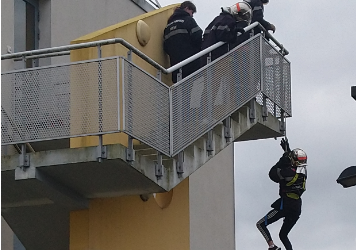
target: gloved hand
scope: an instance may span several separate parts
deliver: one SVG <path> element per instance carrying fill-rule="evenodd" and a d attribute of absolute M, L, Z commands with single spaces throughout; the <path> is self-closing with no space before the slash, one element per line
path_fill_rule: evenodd
<path fill-rule="evenodd" d="M 291 151 L 287 137 L 286 139 L 282 138 L 281 141 L 280 146 L 281 144 L 282 149 L 286 152 L 290 152 Z"/>
<path fill-rule="evenodd" d="M 275 25 L 271 24 L 270 25 L 269 31 L 270 30 L 274 31 L 272 32 L 275 33 L 276 29 Z"/>

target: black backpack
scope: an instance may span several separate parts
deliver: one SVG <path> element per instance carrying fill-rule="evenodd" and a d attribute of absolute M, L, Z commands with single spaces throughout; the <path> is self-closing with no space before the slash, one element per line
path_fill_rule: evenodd
<path fill-rule="evenodd" d="M 269 178 L 274 182 L 279 183 L 280 179 L 277 173 L 277 164 L 275 165 L 270 169 L 269 174 Z"/>
<path fill-rule="evenodd" d="M 280 168 L 284 168 L 290 166 L 290 160 L 289 156 L 290 152 L 288 151 L 286 152 L 285 152 L 278 162 L 270 169 L 269 174 L 269 178 L 274 182 L 278 183 L 280 182 L 280 178 L 277 173 L 277 169 Z"/>

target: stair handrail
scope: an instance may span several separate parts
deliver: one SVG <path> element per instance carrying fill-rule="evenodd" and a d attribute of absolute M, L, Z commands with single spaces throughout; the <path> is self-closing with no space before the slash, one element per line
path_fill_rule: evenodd
<path fill-rule="evenodd" d="M 167 69 L 167 72 L 171 73 L 172 72 L 179 69 L 180 68 L 195 60 L 208 53 L 221 46 L 225 44 L 227 42 L 219 42 L 205 49 L 190 57 L 171 67 Z M 282 44 L 281 44 L 268 32 L 266 30 L 259 22 L 255 22 L 250 25 L 244 28 L 245 32 L 246 32 L 258 26 L 259 28 L 263 30 L 265 35 L 270 39 L 280 48 L 284 55 L 288 55 L 289 54 L 288 50 L 285 49 Z M 238 36 L 241 35 L 240 33 Z"/>
<path fill-rule="evenodd" d="M 1 60 L 20 58 L 25 58 L 28 56 L 43 55 L 43 57 L 48 57 L 48 54 L 59 53 L 60 52 L 73 50 L 100 46 L 119 43 L 153 66 L 165 74 L 169 74 L 206 54 L 223 45 L 226 42 L 219 42 L 203 50 L 198 53 L 167 69 L 165 68 L 135 47 L 122 38 L 113 38 L 109 39 L 90 42 L 48 48 L 33 50 L 29 51 L 17 52 L 9 54 L 5 54 L 1 55 Z M 258 22 L 255 22 L 250 25 L 244 28 L 245 32 L 246 32 L 258 26 L 259 28 L 263 30 L 265 35 L 270 39 L 280 48 L 283 55 L 288 55 L 289 53 L 270 33 L 266 31 L 264 27 Z"/>

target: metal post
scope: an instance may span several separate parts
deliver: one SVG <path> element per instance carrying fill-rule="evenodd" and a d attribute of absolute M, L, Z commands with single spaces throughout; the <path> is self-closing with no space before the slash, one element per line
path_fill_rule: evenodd
<path fill-rule="evenodd" d="M 154 109 L 156 110 L 155 115 L 155 126 L 158 128 L 155 128 L 157 132 L 157 141 L 161 141 L 163 136 L 166 136 L 164 132 L 164 124 L 161 120 L 160 114 L 161 116 L 161 110 L 159 110 L 161 102 L 160 98 L 155 98 L 155 107 Z M 161 81 L 161 72 L 162 71 L 158 70 L 156 76 L 157 79 Z"/>
<path fill-rule="evenodd" d="M 180 68 L 177 74 L 177 81 L 178 83 L 181 79 L 182 81 L 182 68 Z"/>
<path fill-rule="evenodd" d="M 126 160 L 131 163 L 135 158 L 135 152 L 133 148 L 133 137 L 129 135 L 128 136 L 128 147 L 126 150 Z M 128 80 L 128 101 L 130 109 L 132 109 L 132 67 L 133 66 L 129 65 Z M 129 50 L 127 53 L 127 57 L 128 61 L 132 62 L 132 50 Z M 131 124 L 130 124 L 128 129 L 130 129 L 132 128 Z M 130 123 L 132 123 L 132 119 L 129 119 Z"/>
<path fill-rule="evenodd" d="M 25 70 L 27 66 L 26 63 L 27 60 L 25 56 L 22 56 L 23 67 Z"/>
<path fill-rule="evenodd" d="M 285 126 L 285 112 L 282 108 L 281 110 L 281 119 L 280 126 L 280 130 L 282 134 L 285 134 L 286 127 Z"/>
<path fill-rule="evenodd" d="M 213 103 L 212 84 L 212 71 L 210 67 L 208 67 L 207 70 L 207 109 L 208 109 L 207 113 L 208 117 L 207 116 L 208 124 L 211 125 L 213 118 Z M 207 58 L 207 64 L 210 64 L 211 62 L 211 52 L 210 52 Z"/>
<path fill-rule="evenodd" d="M 127 53 L 127 57 L 128 61 L 130 61 L 131 63 L 132 59 L 132 50 L 129 50 Z"/>
<path fill-rule="evenodd" d="M 170 121 L 169 125 L 170 129 L 170 154 L 171 156 L 173 154 L 174 146 L 173 144 L 174 142 L 173 138 L 174 140 L 173 122 L 173 106 L 172 101 L 173 103 L 172 94 L 172 88 L 169 88 L 169 102 L 170 108 L 169 106 L 170 112 Z"/>
<path fill-rule="evenodd" d="M 161 81 L 162 71 L 161 70 L 157 70 L 156 78 Z"/>
<path fill-rule="evenodd" d="M 176 118 L 174 122 L 177 124 L 176 128 L 177 128 L 175 132 L 176 138 L 178 138 L 184 134 L 184 130 L 185 126 L 187 126 L 185 118 L 187 114 L 183 111 L 184 106 L 183 101 L 182 84 L 181 84 L 176 87 L 172 89 L 172 101 L 171 99 L 172 107 L 173 109 L 173 91 L 175 91 L 176 95 L 175 94 L 176 99 L 175 101 L 177 108 L 173 111 L 177 112 L 175 114 L 175 118 Z M 180 68 L 178 73 L 177 74 L 177 82 L 179 82 L 182 78 L 182 68 Z M 173 122 L 173 116 L 172 119 L 172 129 L 174 129 Z M 178 142 L 177 144 L 180 146 Z M 177 142 L 177 140 L 174 141 Z"/>
<path fill-rule="evenodd" d="M 260 47 L 260 89 L 263 93 L 264 89 L 264 80 L 263 82 L 264 76 L 264 72 L 265 74 L 264 69 L 265 61 L 263 59 L 264 52 L 263 47 L 264 49 L 263 45 L 263 41 L 264 41 L 262 37 L 262 36 L 259 37 L 260 45 L 259 43 Z"/>
<path fill-rule="evenodd" d="M 99 125 L 98 132 L 101 133 L 103 132 L 103 97 L 102 92 L 103 94 L 102 77 L 102 61 L 99 60 L 98 63 L 98 123 Z M 104 149 L 103 144 L 103 135 L 99 133 L 99 144 L 97 148 L 97 152 L 98 150 L 97 156 L 98 162 L 102 162 L 102 158 L 106 156 L 106 149 Z M 99 45 L 97 46 L 98 54 L 98 58 L 101 58 L 102 53 L 101 50 L 101 46 Z"/>

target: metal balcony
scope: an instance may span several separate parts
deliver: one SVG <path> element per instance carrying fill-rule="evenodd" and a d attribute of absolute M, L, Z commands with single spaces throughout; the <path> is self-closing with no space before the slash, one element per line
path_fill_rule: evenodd
<path fill-rule="evenodd" d="M 68 211 L 87 208 L 89 199 L 162 192 L 172 189 L 220 151 L 234 141 L 252 140 L 282 136 L 285 129 L 285 118 L 291 116 L 291 82 L 289 61 L 261 35 L 256 35 L 230 52 L 170 87 L 123 57 L 112 57 L 53 66 L 34 68 L 2 73 L 1 133 L 2 146 L 18 145 L 19 154 L 2 156 L 2 214 L 20 238 L 30 229 L 31 223 L 25 223 L 25 218 L 41 211 L 55 211 L 64 221 L 68 220 Z M 97 146 L 70 148 L 68 140 L 86 136 L 97 136 Z M 51 224 L 45 221 L 39 231 L 45 235 L 51 232 Z M 119 133 L 126 143 L 107 143 Z M 54 213 L 44 213 L 49 222 Z M 36 247 L 36 243 L 31 241 L 23 244 Z"/>

